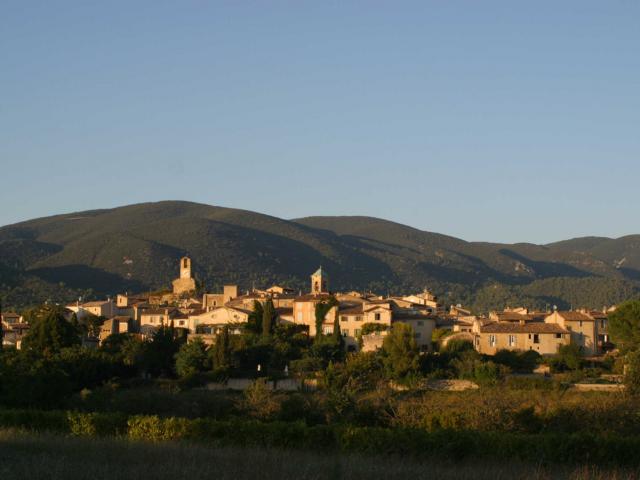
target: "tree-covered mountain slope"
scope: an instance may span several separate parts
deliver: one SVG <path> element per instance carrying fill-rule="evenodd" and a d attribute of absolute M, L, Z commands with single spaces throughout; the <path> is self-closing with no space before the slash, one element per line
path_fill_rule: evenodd
<path fill-rule="evenodd" d="M 121 291 L 153 290 L 167 287 L 177 274 L 177 260 L 184 255 L 192 256 L 196 278 L 208 289 L 215 289 L 226 283 L 237 283 L 244 289 L 279 282 L 301 289 L 307 289 L 308 275 L 320 264 L 330 273 L 332 289 L 373 290 L 383 294 L 416 291 L 428 286 L 446 302 L 463 302 L 484 309 L 518 302 L 540 307 L 546 304 L 600 306 L 637 294 L 640 283 L 640 235 L 614 239 L 591 237 L 546 245 L 467 242 L 453 237 L 424 231 L 382 219 L 367 217 L 311 217 L 287 220 L 249 211 L 178 201 L 164 201 L 40 218 L 0 228 L 0 287 L 6 303 L 19 306 L 43 300 L 66 301 L 78 295 L 89 296 L 114 294 Z"/>

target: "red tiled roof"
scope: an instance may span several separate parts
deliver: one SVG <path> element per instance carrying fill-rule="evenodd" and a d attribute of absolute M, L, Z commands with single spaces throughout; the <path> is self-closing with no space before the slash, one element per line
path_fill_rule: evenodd
<path fill-rule="evenodd" d="M 563 318 L 568 321 L 593 321 L 594 318 L 584 313 L 576 311 L 558 311 L 557 313 Z"/>
<path fill-rule="evenodd" d="M 481 333 L 538 333 L 543 334 L 547 333 L 552 334 L 558 333 L 567 334 L 569 331 L 554 323 L 530 322 L 523 324 L 512 322 L 493 322 L 480 327 Z"/>

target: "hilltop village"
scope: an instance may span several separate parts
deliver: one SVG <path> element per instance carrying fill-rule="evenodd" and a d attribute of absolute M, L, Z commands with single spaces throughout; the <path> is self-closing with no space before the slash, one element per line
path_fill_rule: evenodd
<path fill-rule="evenodd" d="M 600 311 L 586 310 L 535 312 L 523 307 L 490 312 L 487 316 L 476 316 L 460 305 L 445 308 L 429 290 L 402 296 L 380 296 L 373 293 L 352 292 L 331 292 L 329 274 L 320 267 L 310 277 L 309 292 L 299 292 L 277 285 L 264 289 L 254 289 L 241 294 L 237 285 L 225 285 L 220 293 L 204 293 L 200 298 L 195 298 L 196 283 L 192 274 L 192 262 L 188 256 L 179 260 L 179 277 L 172 282 L 172 291 L 159 294 L 120 294 L 114 299 L 67 304 L 65 308 L 66 316 L 78 320 L 94 317 L 96 326 L 85 340 L 85 344 L 99 344 L 112 334 L 121 333 L 135 334 L 148 339 L 162 326 L 172 326 L 185 332 L 187 339 L 201 338 L 206 344 L 213 345 L 218 334 L 226 327 L 231 334 L 242 332 L 258 302 L 263 308 L 269 301 L 273 306 L 275 323 L 302 325 L 309 337 L 315 337 L 319 327 L 324 335 L 332 335 L 337 328 L 347 351 L 371 351 L 379 349 L 394 323 L 403 323 L 410 326 L 419 349 L 425 353 L 454 340 L 469 341 L 480 354 L 492 355 L 501 350 L 534 351 L 541 355 L 554 355 L 562 345 L 577 345 L 584 356 L 598 356 L 614 348 L 609 340 L 607 315 L 614 307 Z M 29 325 L 20 314 L 6 312 L 1 315 L 4 334 L 3 345 L 20 348 L 22 337 L 29 331 Z M 322 322 L 318 318 L 318 304 L 324 305 Z"/>

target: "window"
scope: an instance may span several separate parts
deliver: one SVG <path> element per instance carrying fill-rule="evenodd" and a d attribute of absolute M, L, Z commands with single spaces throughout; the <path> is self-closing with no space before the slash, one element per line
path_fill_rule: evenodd
<path fill-rule="evenodd" d="M 417 324 L 419 326 L 423 326 L 424 324 L 424 322 L 422 321 L 418 321 Z"/>
<path fill-rule="evenodd" d="M 379 321 L 381 318 L 381 314 L 379 313 L 375 313 L 374 316 L 374 320 Z"/>
<path fill-rule="evenodd" d="M 356 316 L 355 319 L 355 321 L 362 321 L 363 317 L 361 316 Z"/>
<path fill-rule="evenodd" d="M 343 331 L 342 329 L 342 334 L 345 338 L 346 337 L 349 335 L 349 331 L 348 329 L 344 329 Z"/>
<path fill-rule="evenodd" d="M 583 326 L 583 322 L 581 319 L 579 322 L 579 326 L 582 327 Z"/>
<path fill-rule="evenodd" d="M 419 332 L 414 334 L 414 338 L 418 339 L 421 338 L 421 333 Z"/>
<path fill-rule="evenodd" d="M 512 334 L 510 334 L 508 338 L 508 345 L 512 347 L 516 345 L 516 339 L 517 339 L 516 335 Z"/>
<path fill-rule="evenodd" d="M 489 345 L 493 347 L 494 345 L 495 347 L 497 342 L 496 340 L 496 336 L 494 335 L 489 335 Z"/>
<path fill-rule="evenodd" d="M 560 339 L 564 336 L 560 333 L 556 333 L 555 336 L 556 339 Z"/>
<path fill-rule="evenodd" d="M 540 343 L 539 336 L 539 334 L 534 334 L 533 337 L 533 343 L 537 344 Z"/>
<path fill-rule="evenodd" d="M 183 326 L 185 325 L 185 321 L 184 320 L 180 320 L 179 323 L 179 325 Z"/>
<path fill-rule="evenodd" d="M 325 335 L 329 335 L 333 333 L 333 327 L 331 326 L 324 326 L 323 328 L 323 332 Z"/>
<path fill-rule="evenodd" d="M 348 321 L 348 317 L 346 316 L 341 316 L 340 319 L 343 323 L 344 322 Z"/>

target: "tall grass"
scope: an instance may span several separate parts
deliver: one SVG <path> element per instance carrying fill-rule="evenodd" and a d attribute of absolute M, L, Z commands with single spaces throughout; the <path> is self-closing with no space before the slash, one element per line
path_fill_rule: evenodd
<path fill-rule="evenodd" d="M 185 442 L 152 443 L 112 438 L 81 438 L 47 434 L 26 433 L 15 430 L 0 430 L 0 476 L 3 480 L 20 479 L 136 480 L 141 479 L 193 480 L 206 479 L 226 480 L 265 479 L 291 480 L 382 479 L 388 480 L 403 479 L 541 479 L 567 478 L 576 480 L 633 479 L 640 478 L 640 472 L 631 470 L 601 469 L 589 466 L 575 467 L 560 467 L 512 461 L 504 462 L 481 462 L 477 461 L 441 462 L 436 459 L 421 461 L 391 456 L 316 453 L 254 448 L 223 448 Z"/>

